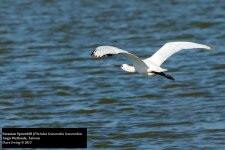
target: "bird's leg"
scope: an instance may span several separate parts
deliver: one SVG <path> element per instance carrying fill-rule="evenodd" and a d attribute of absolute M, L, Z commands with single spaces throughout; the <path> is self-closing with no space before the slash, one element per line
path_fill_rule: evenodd
<path fill-rule="evenodd" d="M 174 81 L 175 79 L 170 75 L 166 74 L 162 72 L 158 72 L 152 71 L 152 73 L 162 76 L 166 78 Z"/>

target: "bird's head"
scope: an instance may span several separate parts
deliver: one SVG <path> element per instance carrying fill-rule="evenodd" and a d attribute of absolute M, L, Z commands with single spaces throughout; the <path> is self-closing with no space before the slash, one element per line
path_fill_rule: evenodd
<path fill-rule="evenodd" d="M 135 68 L 132 66 L 130 66 L 126 64 L 122 64 L 121 67 L 121 69 L 127 72 L 135 72 Z"/>

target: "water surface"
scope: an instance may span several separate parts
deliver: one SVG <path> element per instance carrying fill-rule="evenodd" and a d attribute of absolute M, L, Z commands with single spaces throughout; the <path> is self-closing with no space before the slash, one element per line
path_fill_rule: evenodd
<path fill-rule="evenodd" d="M 179 1 L 175 0 L 161 1 L 137 1 L 133 0 L 129 1 L 107 1 L 69 0 L 65 1 L 47 0 L 32 1 L 26 0 L 20 1 L 0 0 L 0 13 L 0 113 L 1 127 L 88 127 L 88 149 L 188 149 L 225 149 L 225 124 L 224 120 L 225 112 L 225 66 L 224 62 L 225 54 L 224 49 L 225 31 L 225 3 L 219 0 Z M 113 45 L 127 50 L 143 58 L 149 57 L 165 43 L 170 41 L 189 41 L 212 45 L 216 47 L 214 51 L 200 50 L 187 50 L 176 54 L 163 64 L 163 67 L 168 69 L 170 74 L 177 80 L 173 82 L 159 76 L 149 78 L 136 74 L 130 74 L 122 71 L 118 68 L 107 66 L 110 64 L 131 63 L 120 56 L 99 60 L 95 60 L 90 57 L 90 53 L 99 45 Z"/>

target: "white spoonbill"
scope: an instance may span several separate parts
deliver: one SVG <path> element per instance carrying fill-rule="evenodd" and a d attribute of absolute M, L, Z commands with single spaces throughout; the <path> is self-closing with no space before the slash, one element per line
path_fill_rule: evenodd
<path fill-rule="evenodd" d="M 160 75 L 164 77 L 173 80 L 175 79 L 170 75 L 163 73 L 168 70 L 160 67 L 165 60 L 175 53 L 181 50 L 186 49 L 205 49 L 212 50 L 212 47 L 206 45 L 190 42 L 168 42 L 158 50 L 155 54 L 148 58 L 143 60 L 138 57 L 137 56 L 126 51 L 112 46 L 100 46 L 95 49 L 91 54 L 93 58 L 99 58 L 105 56 L 110 56 L 114 54 L 121 54 L 125 56 L 132 62 L 133 66 L 127 65 L 128 64 L 123 64 L 119 67 L 123 70 L 127 72 L 137 72 L 141 74 L 149 76 L 156 75 Z"/>

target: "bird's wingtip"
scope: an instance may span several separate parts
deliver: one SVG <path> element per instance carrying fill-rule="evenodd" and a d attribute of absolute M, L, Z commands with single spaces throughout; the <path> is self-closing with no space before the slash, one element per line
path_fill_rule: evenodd
<path fill-rule="evenodd" d="M 95 55 L 94 54 L 94 51 L 92 51 L 91 56 Z"/>
<path fill-rule="evenodd" d="M 94 50 L 93 52 L 92 50 L 91 56 L 94 58 L 96 58 L 95 52 L 97 50 Z"/>

